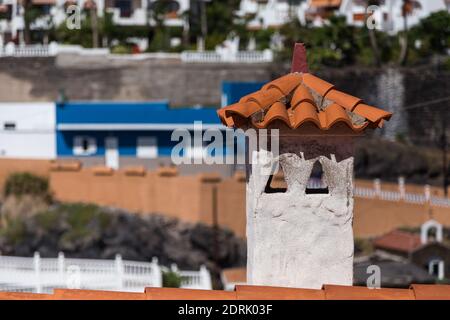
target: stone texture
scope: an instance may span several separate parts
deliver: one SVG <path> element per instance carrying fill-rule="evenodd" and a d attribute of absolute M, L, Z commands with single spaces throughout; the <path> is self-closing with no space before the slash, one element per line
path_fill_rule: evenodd
<path fill-rule="evenodd" d="M 353 157 L 349 156 L 352 144 L 350 138 L 334 137 L 312 137 L 298 138 L 295 142 L 286 137 L 282 137 L 280 145 L 281 156 L 275 158 L 271 153 L 264 150 L 254 151 L 253 156 L 254 161 L 250 170 L 250 177 L 247 188 L 248 283 L 256 285 L 264 285 L 319 289 L 325 284 L 352 285 L 353 275 L 353 256 L 354 246 L 352 226 L 353 216 Z M 329 188 L 329 194 L 309 195 L 305 191 L 315 161 L 321 162 L 324 174 L 324 180 Z M 270 173 L 278 160 L 284 173 L 288 189 L 286 193 L 265 194 L 265 189 Z M 312 152 L 305 152 L 316 156 L 308 159 L 303 150 Z M 286 149 L 297 149 L 296 153 L 286 153 Z M 338 154 L 326 153 L 332 149 Z M 344 159 L 338 163 L 337 157 Z"/>

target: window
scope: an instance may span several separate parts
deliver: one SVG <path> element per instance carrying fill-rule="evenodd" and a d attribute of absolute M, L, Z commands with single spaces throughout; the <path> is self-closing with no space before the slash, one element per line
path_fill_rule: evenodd
<path fill-rule="evenodd" d="M 324 175 L 322 166 L 320 162 L 317 160 L 314 164 L 312 171 L 306 190 L 306 194 L 329 194 L 329 189 L 325 182 L 324 183 L 323 175 Z"/>
<path fill-rule="evenodd" d="M 4 125 L 4 130 L 14 130 L 16 129 L 16 125 L 15 122 L 5 122 Z"/>
<path fill-rule="evenodd" d="M 85 136 L 78 136 L 74 138 L 73 151 L 74 155 L 86 156 L 95 154 L 97 151 L 97 146 L 96 139 L 91 137 Z"/>
<path fill-rule="evenodd" d="M 137 140 L 137 157 L 140 158 L 145 158 L 150 159 L 157 158 L 158 156 L 158 152 L 157 139 L 154 137 L 139 137 Z"/>
<path fill-rule="evenodd" d="M 438 259 L 431 260 L 428 265 L 428 270 L 430 275 L 437 277 L 439 280 L 443 280 L 445 276 L 445 267 L 444 262 L 443 260 L 438 258 Z"/>
<path fill-rule="evenodd" d="M 281 193 L 286 193 L 287 191 L 287 184 L 283 173 L 281 169 L 278 174 L 274 175 L 270 175 L 266 185 L 264 193 L 268 194 Z"/>
<path fill-rule="evenodd" d="M 132 10 L 133 12 L 132 5 L 132 1 L 130 0 L 116 0 L 114 4 L 115 9 L 116 8 L 119 8 L 120 12 L 120 17 L 123 18 L 128 18 L 132 16 Z"/>

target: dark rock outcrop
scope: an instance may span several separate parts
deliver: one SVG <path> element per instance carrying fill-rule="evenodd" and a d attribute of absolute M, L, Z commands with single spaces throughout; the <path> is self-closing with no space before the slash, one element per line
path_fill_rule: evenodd
<path fill-rule="evenodd" d="M 122 210 L 77 204 L 71 205 L 63 205 L 57 204 L 46 212 L 27 218 L 16 218 L 5 225 L 0 230 L 0 251 L 3 255 L 26 256 L 31 257 L 36 250 L 44 257 L 56 257 L 59 252 L 63 252 L 68 257 L 107 259 L 114 259 L 116 254 L 121 254 L 124 260 L 151 261 L 152 257 L 157 257 L 162 265 L 168 266 L 173 263 L 177 264 L 180 269 L 191 270 L 198 270 L 203 263 L 211 272 L 216 283 L 219 283 L 220 269 L 244 265 L 246 260 L 246 250 L 245 241 L 238 238 L 230 231 L 202 225 L 194 225 L 157 215 L 145 215 L 131 214 Z"/>

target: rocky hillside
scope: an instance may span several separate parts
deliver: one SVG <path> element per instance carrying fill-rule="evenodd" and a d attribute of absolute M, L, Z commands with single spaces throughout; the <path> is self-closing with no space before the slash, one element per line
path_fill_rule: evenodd
<path fill-rule="evenodd" d="M 47 211 L 26 218 L 22 216 L 11 218 L 4 218 L 0 230 L 0 251 L 2 255 L 31 256 L 38 250 L 43 257 L 56 257 L 61 250 L 68 257 L 107 259 L 113 259 L 116 254 L 121 254 L 124 259 L 140 261 L 150 261 L 152 257 L 157 257 L 162 264 L 167 266 L 175 262 L 182 269 L 190 269 L 197 270 L 203 263 L 207 266 L 218 284 L 221 268 L 245 265 L 246 251 L 245 242 L 235 237 L 229 230 L 217 230 L 217 237 L 213 228 L 203 225 L 192 225 L 157 215 L 141 216 L 113 209 L 81 204 L 54 204 Z"/>
<path fill-rule="evenodd" d="M 357 178 L 364 179 L 368 179 L 379 178 L 385 181 L 389 181 L 396 182 L 399 176 L 405 176 L 407 183 L 426 184 L 441 186 L 443 182 L 443 161 L 442 152 L 436 148 L 431 148 L 419 147 L 409 144 L 389 141 L 373 138 L 363 138 L 358 140 L 355 150 L 355 174 Z M 450 166 L 447 173 L 450 176 Z"/>

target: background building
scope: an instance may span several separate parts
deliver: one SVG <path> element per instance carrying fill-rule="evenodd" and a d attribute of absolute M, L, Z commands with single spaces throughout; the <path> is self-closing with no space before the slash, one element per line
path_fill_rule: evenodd
<path fill-rule="evenodd" d="M 49 102 L 37 103 L 0 103 L 0 158 L 15 158 L 38 159 L 54 159 L 56 156 L 55 107 L 54 103 Z"/>

